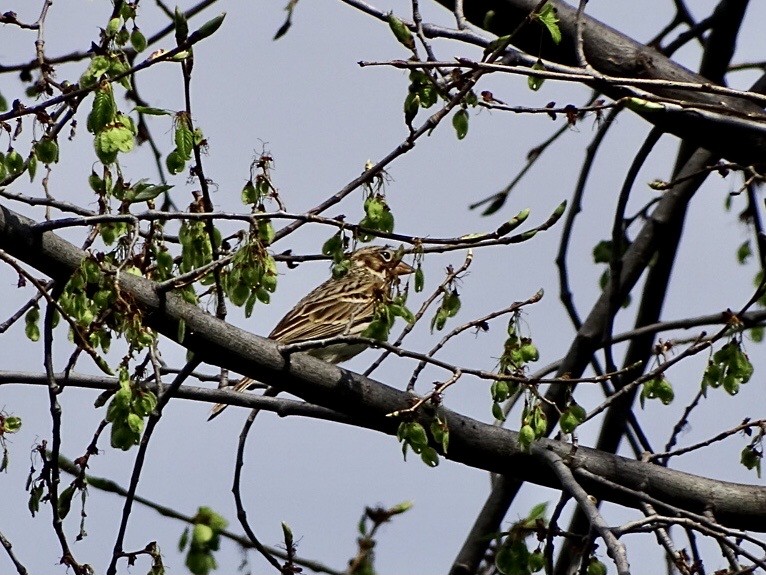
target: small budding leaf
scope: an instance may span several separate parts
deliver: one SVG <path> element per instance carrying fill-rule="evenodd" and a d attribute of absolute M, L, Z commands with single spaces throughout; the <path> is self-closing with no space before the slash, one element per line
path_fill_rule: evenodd
<path fill-rule="evenodd" d="M 534 91 L 538 91 L 542 86 L 544 84 L 545 78 L 535 75 L 530 75 L 527 80 L 529 88 Z M 542 60 L 538 59 L 536 63 L 532 67 L 533 70 L 546 70 Z"/>
<path fill-rule="evenodd" d="M 197 42 L 210 36 L 216 32 L 221 26 L 227 13 L 223 13 L 213 18 L 204 24 L 190 36 L 190 40 L 192 43 Z"/>

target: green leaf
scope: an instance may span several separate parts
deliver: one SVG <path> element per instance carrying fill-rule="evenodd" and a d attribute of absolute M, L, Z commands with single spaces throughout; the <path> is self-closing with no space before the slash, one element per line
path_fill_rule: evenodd
<path fill-rule="evenodd" d="M 188 526 L 184 530 L 179 540 L 178 547 L 179 551 L 183 551 L 186 547 L 188 543 L 190 535 L 190 530 Z"/>
<path fill-rule="evenodd" d="M 38 307 L 34 305 L 25 315 L 25 334 L 27 338 L 34 342 L 40 341 L 40 331 L 39 324 L 40 312 Z"/>
<path fill-rule="evenodd" d="M 195 43 L 208 37 L 215 33 L 221 26 L 226 15 L 226 13 L 222 13 L 205 23 L 191 35 L 190 42 Z"/>
<path fill-rule="evenodd" d="M 125 200 L 132 202 L 142 202 L 151 200 L 173 188 L 173 186 L 165 184 L 161 185 L 156 185 L 147 183 L 143 180 L 140 180 L 133 188 L 132 193 L 126 195 Z"/>
<path fill-rule="evenodd" d="M 178 6 L 176 8 L 174 14 L 175 37 L 177 45 L 179 45 L 185 42 L 188 36 L 188 23 L 185 15 Z"/>
<path fill-rule="evenodd" d="M 147 41 L 145 37 L 138 27 L 134 27 L 130 35 L 130 42 L 133 49 L 138 53 L 139 53 L 145 50 L 147 46 Z"/>
<path fill-rule="evenodd" d="M 422 292 L 424 288 L 424 273 L 420 264 L 419 263 L 415 271 L 414 278 L 414 288 L 417 293 Z"/>
<path fill-rule="evenodd" d="M 33 518 L 39 510 L 39 504 L 44 492 L 43 484 L 39 483 L 34 485 L 30 491 L 30 497 L 28 501 L 28 507 L 31 513 Z"/>
<path fill-rule="evenodd" d="M 29 176 L 31 182 L 33 182 L 37 171 L 38 159 L 34 150 L 33 149 L 28 158 L 27 163 L 27 169 Z"/>
<path fill-rule="evenodd" d="M 192 531 L 191 543 L 191 547 L 207 545 L 211 541 L 214 536 L 214 531 L 210 526 L 200 523 L 196 523 Z"/>
<path fill-rule="evenodd" d="M 113 38 L 121 28 L 123 24 L 122 20 L 119 16 L 114 18 L 110 19 L 105 29 L 105 33 L 108 38 Z"/>
<path fill-rule="evenodd" d="M 529 75 L 527 79 L 528 85 L 529 88 L 534 91 L 538 91 L 542 86 L 545 80 L 543 77 L 535 75 Z M 542 60 L 538 59 L 536 63 L 532 67 L 533 70 L 546 70 Z"/>
<path fill-rule="evenodd" d="M 8 172 L 11 176 L 15 176 L 21 173 L 24 169 L 24 160 L 22 156 L 15 150 L 11 150 L 6 154 L 4 163 L 6 168 Z"/>
<path fill-rule="evenodd" d="M 439 456 L 435 449 L 429 446 L 422 449 L 420 453 L 421 460 L 427 465 L 432 468 L 438 466 L 439 462 Z"/>
<path fill-rule="evenodd" d="M 420 108 L 420 96 L 416 93 L 410 92 L 405 99 L 403 106 L 405 117 L 405 121 L 408 126 L 411 126 Z"/>
<path fill-rule="evenodd" d="M 550 34 L 551 38 L 555 44 L 560 44 L 562 37 L 560 29 L 558 25 L 559 20 L 555 9 L 552 4 L 547 3 L 537 15 L 538 20 L 543 24 Z"/>
<path fill-rule="evenodd" d="M 586 575 L 607 575 L 607 568 L 605 564 L 594 557 L 591 558 L 586 571 Z"/>
<path fill-rule="evenodd" d="M 107 154 L 121 152 L 125 153 L 131 151 L 134 146 L 134 135 L 129 127 L 121 124 L 115 124 L 102 130 L 95 138 L 97 149 Z"/>
<path fill-rule="evenodd" d="M 174 175 L 179 173 L 183 171 L 185 166 L 186 161 L 183 156 L 179 153 L 177 149 L 172 150 L 166 158 L 166 166 L 169 172 Z"/>
<path fill-rule="evenodd" d="M 8 433 L 8 434 L 17 432 L 20 430 L 22 423 L 22 418 L 15 416 L 6 416 L 4 420 L 3 425 L 2 433 Z"/>
<path fill-rule="evenodd" d="M 535 521 L 538 519 L 544 519 L 547 509 L 547 502 L 543 502 L 535 505 L 533 507 L 530 511 L 527 517 L 527 521 Z"/>
<path fill-rule="evenodd" d="M 523 540 L 508 538 L 500 547 L 495 556 L 495 565 L 498 571 L 504 575 L 528 575 L 528 568 L 529 552 Z"/>
<path fill-rule="evenodd" d="M 613 244 L 611 240 L 602 240 L 593 248 L 593 255 L 594 263 L 610 263 L 612 255 L 613 249 Z"/>
<path fill-rule="evenodd" d="M 406 322 L 410 324 L 414 323 L 415 319 L 414 315 L 406 306 L 402 305 L 394 304 L 390 304 L 389 308 L 394 315 L 403 318 Z"/>
<path fill-rule="evenodd" d="M 406 427 L 406 440 L 414 447 L 424 447 L 428 445 L 428 438 L 424 427 L 420 424 L 416 422 L 410 422 Z"/>
<path fill-rule="evenodd" d="M 533 573 L 541 571 L 545 566 L 545 558 L 541 550 L 538 549 L 529 555 L 528 561 L 528 565 L 529 571 Z"/>
<path fill-rule="evenodd" d="M 528 451 L 532 443 L 535 439 L 536 435 L 534 429 L 529 425 L 527 424 L 522 426 L 519 432 L 519 443 L 522 449 Z"/>
<path fill-rule="evenodd" d="M 257 203 L 260 199 L 259 195 L 256 188 L 250 179 L 243 188 L 241 194 L 241 200 L 243 204 L 248 205 L 253 205 Z"/>
<path fill-rule="evenodd" d="M 155 116 L 168 116 L 173 115 L 173 112 L 168 110 L 153 107 L 143 106 L 137 106 L 133 109 L 137 112 L 143 114 Z"/>
<path fill-rule="evenodd" d="M 75 488 L 74 485 L 69 485 L 59 494 L 58 505 L 58 509 L 60 518 L 64 519 L 70 511 L 72 498 L 75 492 Z"/>
<path fill-rule="evenodd" d="M 752 251 L 749 239 L 740 245 L 737 251 L 737 259 L 740 264 L 745 264 L 752 255 Z"/>
<path fill-rule="evenodd" d="M 460 108 L 454 115 L 452 121 L 453 126 L 455 130 L 458 140 L 464 139 L 467 134 L 468 130 L 469 116 L 467 110 Z"/>
<path fill-rule="evenodd" d="M 117 110 L 111 85 L 105 82 L 95 94 L 92 107 L 87 119 L 87 130 L 92 133 L 97 133 L 105 127 L 115 121 Z"/>
<path fill-rule="evenodd" d="M 761 467 L 762 453 L 751 446 L 746 446 L 741 452 L 740 463 L 749 470 L 756 469 L 759 479 L 761 475 Z"/>
<path fill-rule="evenodd" d="M 45 164 L 57 163 L 59 159 L 59 148 L 56 140 L 45 135 L 41 140 L 36 143 L 34 147 L 35 153 L 38 159 Z"/>
<path fill-rule="evenodd" d="M 343 242 L 341 233 L 340 232 L 330 237 L 323 245 L 321 251 L 323 255 L 331 256 L 335 256 L 337 254 L 343 254 Z"/>
<path fill-rule="evenodd" d="M 193 134 L 185 120 L 177 122 L 175 133 L 175 137 L 176 151 L 187 161 L 191 158 L 191 154 L 193 149 L 193 145 L 194 139 Z"/>
<path fill-rule="evenodd" d="M 393 12 L 389 12 L 386 17 L 390 27 L 394 35 L 399 42 L 409 50 L 414 50 L 415 44 L 414 39 L 410 31 L 401 20 L 394 16 Z"/>

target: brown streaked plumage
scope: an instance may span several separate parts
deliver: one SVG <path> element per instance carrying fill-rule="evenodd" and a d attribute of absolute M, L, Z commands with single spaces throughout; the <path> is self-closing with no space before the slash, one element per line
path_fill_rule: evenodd
<path fill-rule="evenodd" d="M 413 268 L 402 261 L 396 251 L 388 246 L 374 246 L 359 249 L 350 254 L 350 269 L 343 277 L 329 279 L 314 289 L 297 303 L 295 307 L 286 314 L 272 331 L 269 338 L 284 344 L 296 343 L 345 335 L 360 335 L 369 325 L 374 316 L 375 304 L 383 297 L 387 297 L 396 278 L 413 272 Z M 308 351 L 310 355 L 332 363 L 341 363 L 354 357 L 367 347 L 363 344 L 352 344 L 340 343 Z M 234 391 L 243 392 L 255 382 L 250 378 L 243 378 L 233 386 Z M 226 408 L 226 404 L 216 404 L 211 411 L 210 420 Z"/>

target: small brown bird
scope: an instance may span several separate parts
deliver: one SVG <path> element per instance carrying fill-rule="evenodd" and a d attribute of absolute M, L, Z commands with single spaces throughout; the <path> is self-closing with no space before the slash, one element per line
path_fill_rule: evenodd
<path fill-rule="evenodd" d="M 375 304 L 390 295 L 391 288 L 399 276 L 412 273 L 414 269 L 402 261 L 397 251 L 388 246 L 375 246 L 362 248 L 351 253 L 349 271 L 341 277 L 328 279 L 300 300 L 297 305 L 284 316 L 268 337 L 282 344 L 288 344 L 346 335 L 351 336 L 361 335 L 374 318 Z M 363 351 L 367 346 L 363 344 L 339 343 L 314 349 L 306 352 L 315 357 L 332 363 L 340 363 L 350 359 Z M 232 388 L 239 393 L 247 389 L 256 381 L 250 378 L 243 378 Z M 226 404 L 216 404 L 212 409 L 209 419 L 213 418 L 226 408 Z"/>

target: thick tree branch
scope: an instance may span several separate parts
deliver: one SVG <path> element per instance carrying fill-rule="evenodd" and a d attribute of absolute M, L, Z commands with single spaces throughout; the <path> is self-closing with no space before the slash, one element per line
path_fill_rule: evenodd
<path fill-rule="evenodd" d="M 346 414 L 365 426 L 394 436 L 397 425 L 387 414 L 407 406 L 411 396 L 379 382 L 300 353 L 284 358 L 273 341 L 256 336 L 217 319 L 173 294 L 157 295 L 154 282 L 129 274 L 122 274 L 119 287 L 145 310 L 145 322 L 173 341 L 178 340 L 178 321 L 185 320 L 186 332 L 183 345 L 211 364 L 222 366 L 280 388 L 307 401 Z M 766 488 L 713 480 L 580 447 L 573 456 L 569 444 L 541 439 L 539 445 L 571 460 L 574 468 L 583 469 L 608 482 L 583 481 L 581 486 L 598 498 L 633 507 L 639 506 L 643 495 L 700 513 L 712 507 L 721 524 L 757 531 L 766 529 L 761 517 L 766 513 Z M 450 428 L 450 449 L 446 457 L 469 466 L 559 489 L 561 485 L 545 465 L 519 448 L 517 434 L 444 409 L 439 412 Z M 55 279 L 63 282 L 78 267 L 86 253 L 51 232 L 39 234 L 31 230 L 35 222 L 0 206 L 0 248 Z M 609 481 L 621 487 L 616 490 Z"/>
<path fill-rule="evenodd" d="M 590 66 L 604 75 L 705 83 L 709 80 L 672 61 L 652 47 L 646 46 L 585 14 L 582 21 L 583 52 Z M 748 165 L 763 165 L 766 154 L 766 131 L 735 123 L 724 124 L 691 112 L 669 114 L 641 113 L 646 120 L 666 131 L 726 158 Z M 555 45 L 549 35 L 538 25 L 526 26 L 512 38 L 512 45 L 524 52 L 564 65 L 577 66 L 577 9 L 560 0 L 551 0 L 556 9 L 562 36 L 561 44 Z M 486 30 L 499 36 L 509 34 L 535 8 L 536 0 L 485 0 L 467 3 L 464 16 L 475 25 L 481 27 L 489 10 L 495 12 Z M 656 96 L 703 105 L 720 104 L 760 122 L 766 121 L 766 115 L 758 105 L 741 99 L 658 87 L 645 89 Z M 625 90 L 606 84 L 596 87 L 615 100 L 626 95 Z M 454 10 L 454 0 L 436 0 L 450 10 Z"/>

